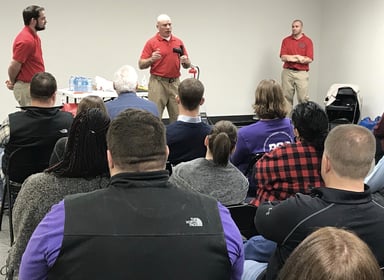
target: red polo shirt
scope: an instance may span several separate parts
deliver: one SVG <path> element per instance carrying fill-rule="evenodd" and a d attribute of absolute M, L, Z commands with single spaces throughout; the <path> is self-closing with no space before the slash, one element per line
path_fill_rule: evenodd
<path fill-rule="evenodd" d="M 308 57 L 313 60 L 313 44 L 310 38 L 304 35 L 300 39 L 296 39 L 291 35 L 283 39 L 280 52 L 280 57 L 283 55 L 300 55 Z M 309 64 L 305 64 L 290 62 L 285 62 L 282 68 L 290 68 L 307 71 L 309 70 Z"/>
<path fill-rule="evenodd" d="M 173 35 L 172 34 L 169 41 L 163 38 L 157 33 L 154 37 L 150 38 L 146 43 L 142 52 L 141 57 L 142 59 L 146 59 L 150 57 L 154 51 L 159 50 L 162 57 L 151 65 L 150 72 L 151 74 L 163 77 L 170 78 L 176 78 L 180 76 L 180 58 L 178 53 L 173 52 L 173 48 L 179 48 L 183 45 L 184 55 L 188 55 L 187 51 L 183 43 L 180 39 Z"/>
<path fill-rule="evenodd" d="M 18 62 L 23 63 L 21 69 L 16 79 L 25 82 L 30 82 L 32 78 L 36 73 L 45 71 L 44 63 L 42 54 L 41 41 L 38 35 L 31 30 L 28 26 L 25 26 L 17 36 L 14 41 L 13 48 L 13 59 Z"/>

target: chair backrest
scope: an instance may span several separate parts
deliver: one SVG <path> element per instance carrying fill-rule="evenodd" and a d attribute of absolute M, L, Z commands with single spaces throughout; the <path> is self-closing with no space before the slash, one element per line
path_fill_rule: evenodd
<path fill-rule="evenodd" d="M 254 219 L 257 208 L 253 205 L 247 204 L 237 204 L 239 205 L 234 205 L 226 207 L 229 209 L 232 218 L 236 224 L 240 232 L 244 237 L 248 239 L 253 236 L 258 234 L 255 226 L 254 223 Z"/>
<path fill-rule="evenodd" d="M 36 173 L 41 172 L 49 166 L 49 161 L 52 151 L 52 147 L 42 146 L 32 146 L 28 147 L 20 147 L 15 149 L 9 156 L 7 160 L 5 171 L 5 175 L 8 176 L 10 181 L 21 183 L 30 175 Z"/>
<path fill-rule="evenodd" d="M 254 172 L 254 168 L 255 164 L 264 154 L 262 151 L 261 153 L 253 154 L 252 155 L 247 167 L 247 168 L 244 174 L 246 177 L 251 176 L 252 176 Z"/>
<path fill-rule="evenodd" d="M 249 182 L 249 186 L 248 195 L 250 197 L 254 197 L 256 196 L 256 192 L 255 173 L 255 166 L 256 162 L 266 153 L 261 152 L 260 153 L 254 154 L 252 154 L 251 158 L 245 171 L 244 174 L 247 178 Z"/>
<path fill-rule="evenodd" d="M 342 87 L 338 89 L 338 91 L 335 100 L 329 105 L 325 108 L 330 122 L 337 119 L 346 118 L 352 123 L 357 124 L 360 118 L 360 106 L 357 94 L 351 87 Z"/>

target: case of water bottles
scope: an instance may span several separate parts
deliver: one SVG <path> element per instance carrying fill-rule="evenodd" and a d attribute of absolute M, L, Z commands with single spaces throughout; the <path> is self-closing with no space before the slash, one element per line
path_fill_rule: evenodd
<path fill-rule="evenodd" d="M 69 89 L 70 91 L 79 92 L 92 92 L 93 90 L 93 86 L 92 79 L 90 78 L 79 76 L 71 76 L 69 82 Z"/>

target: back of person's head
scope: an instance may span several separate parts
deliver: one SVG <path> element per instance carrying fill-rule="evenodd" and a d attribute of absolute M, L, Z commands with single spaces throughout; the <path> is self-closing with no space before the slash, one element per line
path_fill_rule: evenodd
<path fill-rule="evenodd" d="M 312 233 L 299 244 L 286 261 L 278 276 L 278 280 L 342 280 L 346 279 L 351 280 L 377 280 L 384 279 L 376 259 L 369 247 L 358 237 L 354 233 L 341 229 L 330 227 L 324 227 Z"/>
<path fill-rule="evenodd" d="M 34 99 L 42 100 L 46 100 L 50 98 L 56 93 L 57 89 L 57 83 L 55 77 L 51 74 L 47 72 L 39 72 L 34 75 L 31 81 L 30 86 L 30 90 L 31 98 Z"/>
<path fill-rule="evenodd" d="M 32 19 L 38 19 L 40 15 L 40 12 L 45 10 L 44 8 L 36 5 L 32 5 L 27 7 L 23 10 L 23 17 L 24 25 L 29 25 Z"/>
<path fill-rule="evenodd" d="M 119 114 L 111 123 L 110 127 L 107 134 L 107 145 L 114 163 L 117 166 L 122 170 L 129 171 L 134 171 L 157 170 L 164 169 L 168 154 L 166 143 L 165 128 L 161 120 L 150 113 L 146 111 L 137 109 L 127 109 Z"/>
<path fill-rule="evenodd" d="M 225 166 L 228 164 L 229 158 L 232 152 L 235 147 L 237 140 L 237 129 L 235 125 L 229 121 L 219 121 L 213 126 L 212 131 L 208 137 L 208 145 L 209 149 L 212 154 L 214 163 L 220 166 Z"/>
<path fill-rule="evenodd" d="M 279 83 L 274 80 L 270 79 L 271 80 L 262 80 L 257 87 L 255 93 L 255 102 L 253 106 L 255 112 L 259 118 L 264 119 L 284 118 L 287 114 L 286 100 L 284 96 L 282 88 Z"/>
<path fill-rule="evenodd" d="M 138 82 L 138 75 L 136 71 L 133 67 L 128 65 L 124 65 L 115 72 L 114 77 L 114 87 L 117 93 L 126 92 L 136 92 L 136 90 Z"/>
<path fill-rule="evenodd" d="M 87 96 L 83 98 L 82 98 L 78 105 L 77 112 L 78 115 L 80 112 L 88 110 L 92 108 L 97 108 L 107 115 L 108 115 L 106 107 L 104 102 L 102 98 L 98 96 Z"/>
<path fill-rule="evenodd" d="M 87 178 L 93 178 L 99 176 L 103 176 L 108 174 L 108 166 L 106 152 L 107 148 L 106 139 L 106 135 L 110 122 L 110 120 L 107 114 L 98 108 L 92 108 L 78 113 L 74 119 L 69 133 L 63 160 L 48 169 L 47 172 L 52 172 L 62 177 Z"/>
<path fill-rule="evenodd" d="M 354 179 L 361 179 L 365 178 L 369 171 L 375 155 L 375 139 L 372 132 L 366 128 L 358 125 L 350 124 L 343 125 L 339 125 L 331 130 L 325 142 L 324 154 L 329 158 L 333 169 L 339 176 Z"/>
<path fill-rule="evenodd" d="M 204 86 L 201 81 L 198 80 L 193 78 L 188 78 L 183 80 L 180 84 L 178 88 L 178 95 L 182 106 L 186 109 L 190 111 L 197 109 L 200 105 L 202 101 L 204 92 Z"/>
<path fill-rule="evenodd" d="M 327 138 L 329 124 L 327 115 L 324 109 L 322 108 L 316 103 L 312 101 L 307 101 L 309 102 L 300 103 L 295 106 L 292 112 L 292 122 L 295 129 L 297 129 L 301 141 L 309 144 L 316 148 L 317 151 L 322 153 L 324 149 L 324 143 L 326 136 Z"/>

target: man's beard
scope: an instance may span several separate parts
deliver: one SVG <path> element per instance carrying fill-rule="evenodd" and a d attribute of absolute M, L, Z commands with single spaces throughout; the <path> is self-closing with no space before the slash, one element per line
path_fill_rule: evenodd
<path fill-rule="evenodd" d="M 35 31 L 40 31 L 45 30 L 45 26 L 42 26 L 36 25 L 35 29 L 37 30 Z"/>

